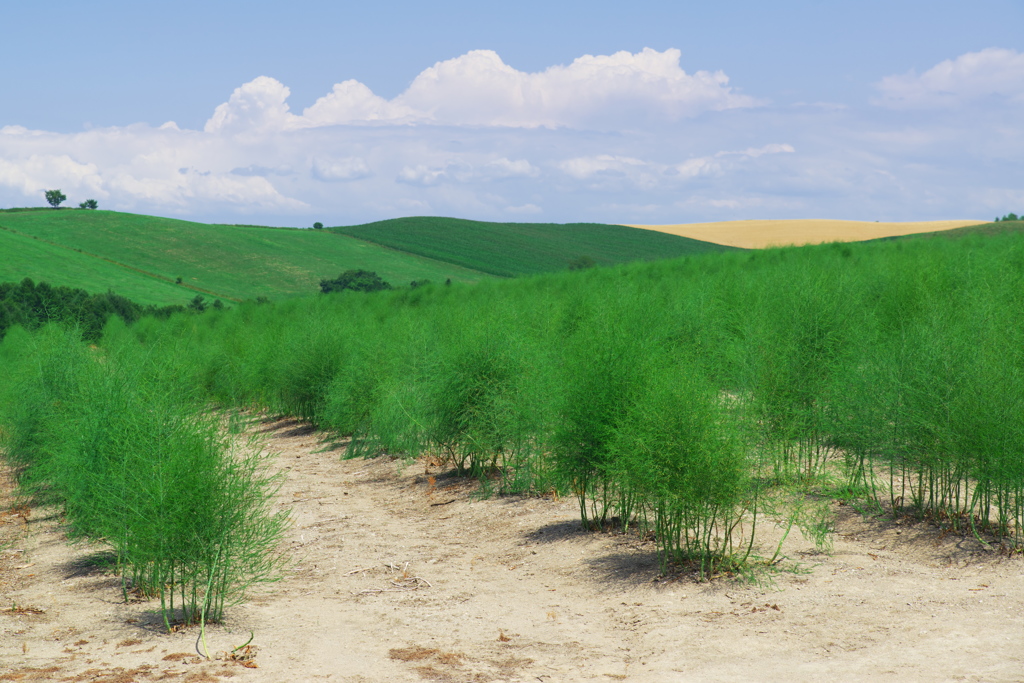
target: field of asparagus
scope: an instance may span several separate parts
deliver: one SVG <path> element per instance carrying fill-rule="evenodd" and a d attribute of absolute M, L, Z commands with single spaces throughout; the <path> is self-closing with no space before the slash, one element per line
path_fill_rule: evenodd
<path fill-rule="evenodd" d="M 253 584 L 274 578 L 282 560 L 278 543 L 288 520 L 268 504 L 278 483 L 259 448 L 240 448 L 234 410 L 245 408 L 300 418 L 349 441 L 346 457 L 428 456 L 460 475 L 478 479 L 490 494 L 555 492 L 577 499 L 581 524 L 589 530 L 636 529 L 656 540 L 662 572 L 705 580 L 719 576 L 755 576 L 779 558 L 752 550 L 760 519 L 778 521 L 827 547 L 832 523 L 828 502 L 840 498 L 881 514 L 923 517 L 1012 552 L 1024 541 L 1024 239 L 1009 233 L 957 239 L 842 244 L 715 254 L 503 281 L 365 294 L 350 292 L 140 320 L 131 326 L 112 317 L 99 344 L 84 344 L 76 331 L 50 325 L 33 334 L 13 327 L 0 345 L 0 417 L 4 451 L 25 496 L 60 506 L 73 536 L 107 544 L 125 590 L 160 596 L 165 625 L 215 620 Z"/>

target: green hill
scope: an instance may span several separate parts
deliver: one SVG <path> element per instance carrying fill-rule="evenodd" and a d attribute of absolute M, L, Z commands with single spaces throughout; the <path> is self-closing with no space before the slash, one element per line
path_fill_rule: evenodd
<path fill-rule="evenodd" d="M 196 294 L 163 279 L 146 276 L 127 268 L 115 266 L 95 257 L 37 239 L 27 235 L 0 229 L 0 282 L 20 282 L 26 278 L 53 285 L 80 288 L 97 294 L 111 290 L 143 303 L 184 303 Z"/>
<path fill-rule="evenodd" d="M 734 248 L 648 230 L 615 225 L 591 224 L 492 223 L 450 218 L 415 217 L 389 220 L 348 227 L 333 227 L 331 231 L 388 247 L 500 276 L 508 277 L 564 270 L 576 259 L 589 258 L 599 265 L 669 258 L 730 250 Z"/>
<path fill-rule="evenodd" d="M 356 226 L 320 230 L 208 224 L 110 211 L 67 209 L 0 210 L 0 282 L 19 282 L 25 278 L 97 292 L 112 290 L 142 304 L 184 304 L 197 294 L 232 301 L 265 297 L 273 299 L 317 293 L 319 281 L 353 268 L 373 271 L 396 287 L 417 280 L 475 282 L 485 279 L 566 270 L 575 260 L 602 265 L 730 250 L 726 247 L 662 233 L 614 225 L 489 223 L 449 218 L 403 218 Z"/>
<path fill-rule="evenodd" d="M 316 293 L 320 279 L 334 277 L 346 269 L 360 268 L 374 271 L 396 286 L 416 280 L 475 282 L 490 276 L 480 272 L 402 252 L 325 230 L 314 230 L 205 224 L 164 218 L 106 211 L 40 209 L 35 211 L 0 211 L 0 281 L 20 281 L 25 278 L 101 291 L 111 289 L 138 302 L 158 304 L 183 303 L 199 293 L 234 301 L 262 296 L 274 298 Z"/>
<path fill-rule="evenodd" d="M 968 226 L 960 228 L 924 233 L 918 233 L 888 237 L 870 241 L 887 241 L 930 238 L 941 238 L 954 239 L 976 235 L 990 236 L 1011 233 L 1024 232 L 1024 221 L 1000 221 Z"/>

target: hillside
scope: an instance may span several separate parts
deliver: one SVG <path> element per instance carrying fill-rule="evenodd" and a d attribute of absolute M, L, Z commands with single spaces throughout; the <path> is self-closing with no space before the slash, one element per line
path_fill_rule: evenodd
<path fill-rule="evenodd" d="M 78 287 L 97 294 L 111 290 L 143 303 L 183 303 L 195 295 L 168 280 L 145 275 L 133 270 L 115 265 L 90 255 L 34 238 L 28 235 L 0 229 L 0 282 L 20 282 L 26 278 L 56 286 Z M 0 227 L 5 223 L 0 213 Z"/>
<path fill-rule="evenodd" d="M 509 277 L 564 270 L 576 259 L 587 258 L 600 265 L 669 258 L 724 251 L 729 247 L 648 230 L 642 230 L 620 225 L 590 224 L 496 223 L 437 217 L 415 217 L 389 220 L 348 227 L 333 227 L 331 231 L 388 247 L 500 276 Z"/>
<path fill-rule="evenodd" d="M 371 269 L 396 286 L 417 280 L 477 282 L 487 274 L 405 253 L 329 231 L 204 224 L 171 219 L 107 211 L 60 210 L 42 209 L 35 211 L 0 212 L 0 281 L 21 281 L 24 277 L 99 291 L 110 289 L 141 303 L 183 303 L 199 293 L 231 300 L 251 299 L 260 296 L 277 298 L 316 293 L 319 280 L 353 268 Z M 183 285 L 174 284 L 180 276 Z"/>
<path fill-rule="evenodd" d="M 1010 233 L 1016 233 L 1024 231 L 1024 221 L 998 221 L 968 226 L 947 230 L 890 237 L 884 239 L 933 238 L 940 237 L 950 239 L 979 235 L 988 236 Z"/>

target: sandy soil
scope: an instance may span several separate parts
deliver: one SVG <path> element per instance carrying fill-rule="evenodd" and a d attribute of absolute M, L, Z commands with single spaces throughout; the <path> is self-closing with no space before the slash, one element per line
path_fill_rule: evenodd
<path fill-rule="evenodd" d="M 836 241 L 860 241 L 885 237 L 939 231 L 980 224 L 987 222 L 982 220 L 954 220 L 904 223 L 806 219 L 802 220 L 755 220 L 665 225 L 632 225 L 628 227 L 653 230 L 719 244 L 744 248 L 763 248 L 771 246 L 802 245 Z"/>
<path fill-rule="evenodd" d="M 369 681 L 822 681 L 1018 681 L 1024 679 L 1024 561 L 987 551 L 976 542 L 923 525 L 867 520 L 849 507 L 839 507 L 834 552 L 822 556 L 794 532 L 784 551 L 801 569 L 765 575 L 762 585 L 723 580 L 700 584 L 686 578 L 659 580 L 653 544 L 631 535 L 581 532 L 574 501 L 523 497 L 478 498 L 473 484 L 447 476 L 422 461 L 402 469 L 394 459 L 342 461 L 305 426 L 283 421 L 262 426 L 288 477 L 279 503 L 295 511 L 286 543 L 293 563 L 282 581 L 260 590 L 245 604 L 232 608 L 225 624 L 207 629 L 210 654 L 229 651 L 254 635 L 252 669 L 233 661 L 201 659 L 197 654 L 198 629 L 163 633 L 151 603 L 122 603 L 118 579 L 89 568 L 90 547 L 66 545 L 56 518 L 41 510 L 10 510 L 9 485 L 0 513 L 0 681 Z M 767 533 L 761 553 L 771 555 L 774 534 Z"/>

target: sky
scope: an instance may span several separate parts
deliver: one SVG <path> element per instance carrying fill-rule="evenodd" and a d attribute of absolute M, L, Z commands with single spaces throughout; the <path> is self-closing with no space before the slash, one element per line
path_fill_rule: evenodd
<path fill-rule="evenodd" d="M 213 222 L 283 225 L 349 225 L 407 215 L 441 215 L 486 220 L 532 222 L 674 223 L 765 218 L 828 218 L 888 221 L 982 219 L 1024 210 L 1024 0 L 919 0 L 656 2 L 524 0 L 506 4 L 440 0 L 431 3 L 121 1 L 31 3 L 11 0 L 0 11 L 0 207 L 45 205 L 44 190 L 63 189 L 70 205 L 95 198 L 103 208 Z"/>

